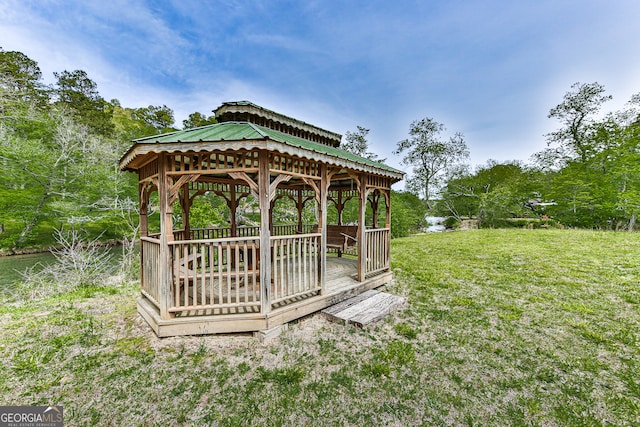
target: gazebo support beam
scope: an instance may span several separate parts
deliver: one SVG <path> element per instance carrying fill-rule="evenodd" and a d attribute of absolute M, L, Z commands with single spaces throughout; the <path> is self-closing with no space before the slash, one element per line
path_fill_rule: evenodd
<path fill-rule="evenodd" d="M 188 239 L 191 234 L 190 231 L 190 210 L 192 202 L 189 192 L 189 183 L 183 185 L 179 198 L 182 211 L 182 221 L 184 232 L 184 234 Z"/>
<path fill-rule="evenodd" d="M 161 153 L 158 160 L 159 164 L 159 175 L 158 180 L 159 186 L 160 222 L 160 226 L 161 230 L 160 239 L 159 264 L 158 291 L 160 315 L 161 319 L 169 319 L 172 317 L 168 310 L 171 304 L 171 292 L 170 292 L 172 281 L 171 250 L 168 243 L 173 240 L 173 229 L 172 218 L 173 210 L 170 201 L 170 190 L 173 179 L 166 174 L 169 167 L 169 159 L 165 153 Z"/>
<path fill-rule="evenodd" d="M 319 278 L 321 286 L 321 291 L 324 295 L 326 291 L 326 279 L 327 257 L 327 248 L 326 244 L 327 232 L 327 218 L 328 196 L 328 191 L 330 183 L 330 178 L 326 164 L 321 164 L 320 167 L 321 171 L 320 194 L 320 202 L 318 206 L 319 210 L 319 228 L 321 235 L 320 260 L 320 266 L 319 270 L 320 274 Z"/>
<path fill-rule="evenodd" d="M 149 194 L 146 184 L 139 184 L 140 215 L 139 224 L 140 222 L 140 237 L 148 237 L 148 210 Z"/>
<path fill-rule="evenodd" d="M 371 197 L 369 200 L 370 204 L 372 208 L 372 227 L 374 228 L 378 228 L 379 209 L 380 191 L 377 189 L 372 192 Z"/>
<path fill-rule="evenodd" d="M 387 190 L 384 192 L 386 211 L 386 215 L 385 228 L 390 228 L 391 226 L 391 196 L 391 190 Z"/>
<path fill-rule="evenodd" d="M 366 272 L 366 261 L 367 257 L 366 238 L 366 211 L 368 195 L 366 184 L 366 175 L 361 174 L 358 180 L 359 202 L 358 237 L 358 280 L 361 282 L 365 280 Z"/>
<path fill-rule="evenodd" d="M 271 274 L 270 225 L 269 213 L 270 211 L 270 188 L 269 153 L 265 151 L 261 151 L 258 158 L 259 166 L 258 181 L 257 185 L 258 189 L 258 196 L 260 213 L 260 290 L 261 312 L 266 315 L 271 309 L 270 293 L 271 295 Z"/>

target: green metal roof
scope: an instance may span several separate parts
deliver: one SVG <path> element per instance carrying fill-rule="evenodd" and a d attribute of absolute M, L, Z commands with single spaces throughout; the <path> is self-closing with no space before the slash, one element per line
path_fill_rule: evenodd
<path fill-rule="evenodd" d="M 268 109 L 255 104 L 249 101 L 237 101 L 233 102 L 225 102 L 219 107 L 213 111 L 217 118 L 228 109 L 235 111 L 234 107 L 239 108 L 243 111 L 249 114 L 254 114 L 273 119 L 282 123 L 288 124 L 296 128 L 303 129 L 307 129 L 314 133 L 329 135 L 334 139 L 335 145 L 339 145 L 342 135 L 322 128 Z M 219 123 L 230 120 L 218 120 Z"/>
<path fill-rule="evenodd" d="M 380 169 L 397 174 L 405 173 L 379 162 L 364 158 L 338 148 L 333 147 L 311 141 L 248 122 L 223 122 L 216 124 L 137 139 L 132 142 L 137 144 L 205 142 L 251 140 L 271 140 L 299 148 Z"/>

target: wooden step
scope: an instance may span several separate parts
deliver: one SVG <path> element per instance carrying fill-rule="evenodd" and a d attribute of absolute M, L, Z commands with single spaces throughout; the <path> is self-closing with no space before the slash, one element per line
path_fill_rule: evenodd
<path fill-rule="evenodd" d="M 334 305 L 322 311 L 330 320 L 347 324 L 353 324 L 358 327 L 363 327 L 370 323 L 378 321 L 387 315 L 395 311 L 406 303 L 406 298 L 374 290 L 368 290 L 368 291 Z"/>

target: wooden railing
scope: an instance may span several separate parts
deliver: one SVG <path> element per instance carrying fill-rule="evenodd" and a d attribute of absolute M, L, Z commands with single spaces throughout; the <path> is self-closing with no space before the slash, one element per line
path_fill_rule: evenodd
<path fill-rule="evenodd" d="M 184 230 L 175 230 L 173 233 L 175 240 L 199 240 L 222 239 L 231 237 L 231 228 L 226 227 L 220 228 L 201 228 L 191 229 L 188 238 Z M 293 235 L 298 234 L 298 228 L 297 224 L 280 224 L 273 226 L 272 235 L 276 236 Z M 259 235 L 259 226 L 241 226 L 236 228 L 237 237 L 255 237 Z M 303 233 L 311 233 L 314 226 L 313 224 L 303 224 Z"/>
<path fill-rule="evenodd" d="M 141 265 L 141 292 L 154 304 L 159 308 L 159 273 L 158 269 L 160 256 L 160 240 L 148 237 L 141 237 L 140 242 L 142 264 Z"/>
<path fill-rule="evenodd" d="M 260 309 L 259 266 L 259 239 L 254 237 L 238 237 L 236 238 L 214 239 L 194 241 L 181 240 L 169 243 L 173 257 L 172 307 L 168 310 L 173 313 L 196 310 L 218 310 L 216 313 L 257 311 Z"/>
<path fill-rule="evenodd" d="M 231 237 L 231 228 L 201 228 L 191 229 L 188 237 L 184 230 L 176 230 L 173 232 L 175 240 L 202 240 L 223 239 Z M 259 227 L 255 226 L 242 226 L 237 228 L 237 237 L 255 237 L 259 235 Z"/>
<path fill-rule="evenodd" d="M 320 291 L 319 273 L 318 266 L 321 234 L 300 234 L 302 235 L 273 237 L 271 241 L 272 248 L 272 269 L 271 274 L 273 285 L 271 299 L 273 305 L 293 298 L 315 294 Z"/>
<path fill-rule="evenodd" d="M 374 274 L 389 269 L 390 265 L 390 228 L 380 228 L 378 229 L 368 229 L 365 231 L 366 255 L 365 274 Z"/>
<path fill-rule="evenodd" d="M 299 234 L 298 231 L 298 224 L 280 224 L 278 225 L 274 225 L 272 231 L 272 236 L 278 236 L 295 235 Z M 312 233 L 312 229 L 317 226 L 313 224 L 303 224 L 302 229 L 302 234 L 308 234 Z"/>
<path fill-rule="evenodd" d="M 262 310 L 260 274 L 260 236 L 212 238 L 199 238 L 223 234 L 229 229 L 212 229 L 206 230 L 194 229 L 190 235 L 198 240 L 178 239 L 168 243 L 171 260 L 170 266 L 172 281 L 170 285 L 168 311 L 177 315 L 256 313 Z M 321 291 L 320 270 L 321 233 L 316 233 L 271 236 L 270 249 L 270 283 L 262 286 L 268 286 L 269 303 L 273 306 L 316 295 Z M 141 240 L 142 261 L 141 282 L 142 293 L 160 309 L 159 269 L 160 263 L 160 240 L 144 236 Z M 371 275 L 389 269 L 389 229 L 366 230 L 365 239 L 367 251 L 366 274 Z M 291 232 L 295 225 L 273 227 L 276 232 Z M 182 237 L 185 233 L 179 230 L 174 236 Z"/>

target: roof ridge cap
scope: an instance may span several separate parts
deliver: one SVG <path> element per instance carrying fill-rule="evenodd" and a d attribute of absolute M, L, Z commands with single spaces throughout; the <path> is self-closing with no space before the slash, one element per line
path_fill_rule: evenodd
<path fill-rule="evenodd" d="M 268 138 L 270 138 L 268 134 L 258 125 L 255 124 L 251 122 L 246 122 L 247 124 L 264 138 L 270 139 Z"/>

